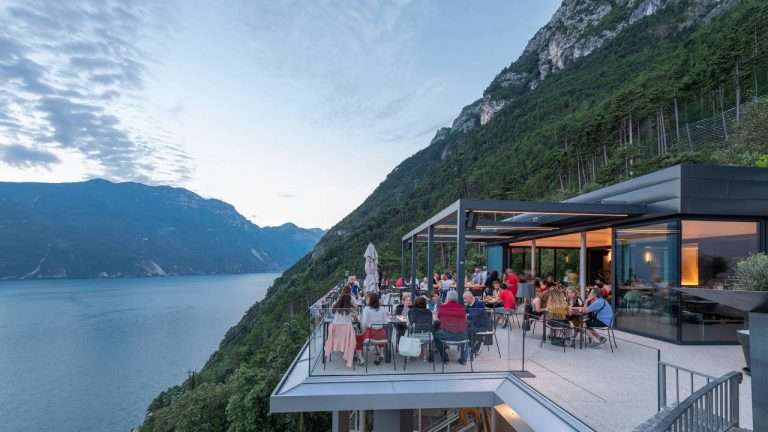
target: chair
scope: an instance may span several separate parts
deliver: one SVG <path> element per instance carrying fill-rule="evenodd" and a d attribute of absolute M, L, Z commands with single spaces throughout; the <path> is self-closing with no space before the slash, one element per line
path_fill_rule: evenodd
<path fill-rule="evenodd" d="M 610 325 L 606 326 L 594 327 L 586 327 L 598 331 L 605 331 L 611 350 L 611 352 L 614 352 L 614 348 L 619 349 L 617 344 L 614 330 L 615 322 L 615 316 Z"/>
<path fill-rule="evenodd" d="M 490 308 L 485 310 L 482 316 L 482 320 L 478 323 L 478 317 L 473 318 L 471 321 L 474 332 L 472 337 L 473 341 L 473 345 L 477 337 L 491 337 L 493 342 L 497 346 L 497 350 L 500 358 L 502 357 L 496 333 L 496 314 L 495 309 Z M 490 344 L 487 344 L 489 352 L 490 350 Z M 480 329 L 482 330 L 475 330 Z"/>
<path fill-rule="evenodd" d="M 503 327 L 506 326 L 511 326 L 512 325 L 511 321 L 516 323 L 520 329 L 522 327 L 519 318 L 515 309 L 508 309 L 504 308 L 500 314 L 502 318 Z M 510 317 L 512 318 L 510 321 Z"/>
<path fill-rule="evenodd" d="M 536 323 L 544 319 L 544 314 L 539 315 L 533 313 L 533 309 L 532 305 L 526 303 L 524 312 L 523 317 L 524 322 L 527 322 L 532 335 L 535 334 Z"/>
<path fill-rule="evenodd" d="M 439 339 L 447 356 L 447 348 L 452 346 L 458 349 L 465 349 L 469 351 L 470 356 L 469 360 L 470 366 L 471 371 L 474 372 L 473 366 L 474 352 L 473 354 L 471 339 L 467 336 L 466 327 L 466 323 L 465 321 L 463 331 L 456 334 L 462 334 L 466 335 L 463 338 L 454 340 L 443 339 Z M 442 361 L 442 370 L 441 374 L 445 372 L 445 361 Z"/>
<path fill-rule="evenodd" d="M 369 348 L 383 345 L 385 350 L 389 350 L 390 339 L 387 330 L 387 326 L 384 324 L 373 324 L 368 328 L 371 330 L 383 330 L 385 334 L 385 339 L 376 339 L 368 338 L 363 341 L 363 350 L 365 357 L 365 368 L 366 374 L 368 371 L 368 356 Z M 394 362 L 394 355 L 393 360 Z M 395 365 L 396 368 L 396 362 Z"/>
<path fill-rule="evenodd" d="M 341 352 L 346 365 L 354 370 L 355 334 L 352 323 L 328 323 L 327 337 L 325 341 L 324 348 L 323 368 L 325 369 L 327 362 L 332 361 L 332 356 L 334 352 Z"/>
<path fill-rule="evenodd" d="M 564 323 L 558 320 L 553 320 L 547 319 L 545 314 L 544 323 L 545 329 L 545 334 L 549 334 L 550 342 L 555 338 L 562 338 L 563 342 L 563 352 L 566 352 L 567 342 L 571 341 L 575 349 L 575 332 L 569 323 Z M 540 346 L 544 346 L 545 338 L 542 338 Z"/>
<path fill-rule="evenodd" d="M 412 308 L 409 312 L 409 321 L 408 336 L 419 339 L 422 344 L 427 344 L 429 348 L 429 357 L 433 358 L 433 335 L 432 331 L 433 327 L 432 320 L 432 313 L 427 309 L 420 309 Z M 404 372 L 407 367 L 408 357 L 404 357 Z M 434 360 L 433 362 L 433 372 L 435 369 Z"/>

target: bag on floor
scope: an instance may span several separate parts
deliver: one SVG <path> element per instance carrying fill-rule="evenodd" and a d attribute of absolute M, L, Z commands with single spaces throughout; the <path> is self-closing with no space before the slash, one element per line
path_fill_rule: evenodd
<path fill-rule="evenodd" d="M 419 339 L 410 337 L 403 336 L 400 339 L 398 346 L 398 350 L 401 355 L 409 357 L 416 357 L 420 356 L 421 352 L 421 342 Z"/>

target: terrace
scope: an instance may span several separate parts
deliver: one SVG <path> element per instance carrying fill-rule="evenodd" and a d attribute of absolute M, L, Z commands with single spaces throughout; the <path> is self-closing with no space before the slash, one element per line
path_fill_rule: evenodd
<path fill-rule="evenodd" d="M 305 403 L 323 404 L 322 400 L 329 396 L 343 400 L 347 410 L 370 403 L 381 408 L 442 407 L 488 406 L 487 396 L 478 398 L 478 388 L 447 387 L 447 383 L 466 380 L 477 385 L 488 377 L 504 377 L 518 385 L 529 387 L 584 424 L 585 430 L 606 431 L 632 430 L 656 414 L 659 409 L 660 385 L 660 363 L 680 365 L 703 374 L 692 378 L 685 371 L 666 368 L 666 395 L 669 405 L 682 400 L 706 384 L 705 375 L 714 378 L 739 370 L 745 365 L 739 347 L 730 345 L 708 346 L 683 346 L 617 331 L 617 348 L 612 352 L 607 344 L 595 348 L 554 346 L 549 341 L 542 343 L 541 324 L 531 332 L 525 332 L 516 325 L 496 328 L 498 345 L 483 346 L 471 364 L 462 365 L 457 362 L 458 353 L 449 351 L 450 360 L 444 367 L 440 361 L 429 362 L 422 358 L 408 360 L 393 351 L 387 361 L 378 365 L 368 362 L 367 367 L 348 367 L 340 353 L 333 353 L 329 359 L 324 358 L 324 333 L 326 329 L 322 301 L 311 311 L 313 330 L 296 363 L 274 395 L 280 398 L 308 398 Z M 409 384 L 416 382 L 417 389 L 430 383 L 455 396 L 444 394 L 436 396 L 432 404 L 413 404 L 412 397 L 421 398 Z M 751 427 L 751 405 L 742 402 L 739 421 L 742 427 Z M 740 401 L 751 401 L 750 378 L 746 376 L 738 389 Z M 499 393 L 498 383 L 483 382 L 493 390 Z M 366 383 L 355 390 L 349 383 Z M 503 397 L 504 402 L 519 410 Z"/>

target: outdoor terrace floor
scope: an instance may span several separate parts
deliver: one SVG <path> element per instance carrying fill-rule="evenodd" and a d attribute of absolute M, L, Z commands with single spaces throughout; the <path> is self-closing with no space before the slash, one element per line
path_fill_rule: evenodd
<path fill-rule="evenodd" d="M 730 371 L 740 371 L 745 364 L 740 346 L 681 346 L 617 331 L 618 348 L 612 353 L 607 343 L 595 348 L 568 348 L 564 353 L 562 347 L 547 344 L 541 345 L 540 327 L 533 336 L 525 337 L 525 370 L 530 374 L 517 374 L 528 384 L 598 431 L 629 431 L 655 414 L 657 409 L 657 361 L 660 350 L 660 360 L 702 373 L 718 377 Z M 483 348 L 473 364 L 475 373 L 522 370 L 522 331 L 514 325 L 511 330 L 499 328 L 497 334 L 502 354 L 501 360 L 495 347 Z M 358 366 L 353 370 L 346 367 L 339 352 L 324 365 L 319 356 L 322 341 L 321 336 L 310 339 L 310 352 L 313 376 L 366 375 L 365 369 Z M 751 428 L 751 381 L 746 375 L 740 387 L 740 409 L 741 427 Z M 392 363 L 372 364 L 374 356 L 371 352 L 367 374 L 382 375 L 403 374 L 403 357 L 397 357 L 397 371 Z M 431 363 L 419 359 L 408 361 L 407 374 L 432 374 L 441 372 L 441 363 L 435 363 L 436 372 Z M 449 353 L 451 360 L 446 366 L 445 373 L 470 372 L 470 365 L 462 366 L 456 361 L 458 353 L 454 351 Z M 680 373 L 680 400 L 690 395 L 690 380 L 689 375 Z M 667 377 L 668 397 L 670 403 L 675 403 L 675 384 L 674 373 Z M 696 380 L 696 386 L 703 384 L 703 380 Z"/>

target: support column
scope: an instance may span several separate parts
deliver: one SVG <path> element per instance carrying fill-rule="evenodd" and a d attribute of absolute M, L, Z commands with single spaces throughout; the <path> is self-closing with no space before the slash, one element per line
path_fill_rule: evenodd
<path fill-rule="evenodd" d="M 757 431 L 768 430 L 768 313 L 750 312 L 749 317 L 750 341 L 750 361 L 752 396 L 752 405 L 753 425 L 752 430 Z"/>
<path fill-rule="evenodd" d="M 466 216 L 463 206 L 459 204 L 457 212 L 457 225 L 456 254 L 457 264 L 455 278 L 460 303 L 462 298 L 464 289 L 465 261 L 465 250 L 466 246 L 465 242 Z"/>
<path fill-rule="evenodd" d="M 582 299 L 586 299 L 585 292 L 586 294 L 587 276 L 587 232 L 581 232 L 580 235 L 579 265 L 579 277 L 580 295 Z"/>
<path fill-rule="evenodd" d="M 430 225 L 427 229 L 427 269 L 427 283 L 428 295 L 431 297 L 433 290 L 433 263 L 432 254 L 433 254 L 434 228 Z"/>
<path fill-rule="evenodd" d="M 340 427 L 339 411 L 332 411 L 332 427 L 331 431 L 334 432 L 341 432 Z"/>
<path fill-rule="evenodd" d="M 375 410 L 373 413 L 373 432 L 401 432 L 400 423 L 400 410 Z"/>
<path fill-rule="evenodd" d="M 400 265 L 401 263 L 400 270 L 400 277 L 402 277 L 404 281 L 406 280 L 405 269 L 405 241 L 401 239 L 401 258 Z"/>
<path fill-rule="evenodd" d="M 531 277 L 534 278 L 536 277 L 537 268 L 536 267 L 536 240 L 532 240 L 531 249 L 531 267 L 530 269 L 531 273 Z"/>
<path fill-rule="evenodd" d="M 414 299 L 416 294 L 417 279 L 416 272 L 416 264 L 417 250 L 416 246 L 417 244 L 416 239 L 416 235 L 411 237 L 411 290 L 412 299 Z"/>

